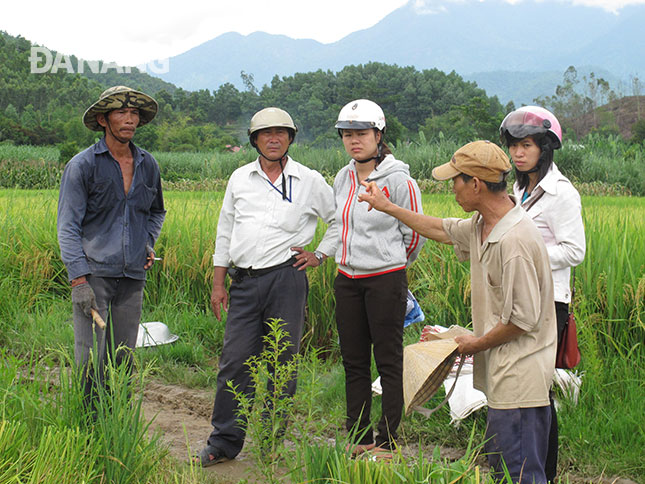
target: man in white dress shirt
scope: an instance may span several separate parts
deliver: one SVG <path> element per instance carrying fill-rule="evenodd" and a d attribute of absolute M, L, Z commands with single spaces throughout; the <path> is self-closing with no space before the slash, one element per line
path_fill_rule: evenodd
<path fill-rule="evenodd" d="M 334 222 L 335 205 L 332 188 L 327 184 L 321 174 L 302 165 L 288 156 L 288 150 L 296 135 L 297 128 L 288 112 L 270 106 L 256 113 L 251 120 L 248 132 L 251 143 L 260 154 L 256 160 L 236 170 L 230 177 L 219 217 L 213 262 L 215 267 L 211 303 L 216 318 L 220 321 L 222 308 L 228 312 L 212 419 L 213 430 L 204 449 L 196 456 L 196 461 L 205 467 L 235 457 L 243 447 L 245 431 L 239 420 L 238 404 L 226 385 L 230 379 L 239 391 L 253 397 L 254 389 L 245 363 L 251 355 L 259 355 L 263 348 L 263 338 L 268 332 L 268 320 L 275 318 L 284 321 L 291 345 L 282 356 L 286 361 L 298 353 L 304 323 L 308 284 L 305 268 L 319 266 L 327 256 L 335 253 L 338 237 Z M 319 217 L 330 226 L 314 253 L 302 249 L 312 241 Z M 290 396 L 296 391 L 296 375 L 287 387 Z M 226 273 L 231 277 L 230 296 L 225 287 Z"/>

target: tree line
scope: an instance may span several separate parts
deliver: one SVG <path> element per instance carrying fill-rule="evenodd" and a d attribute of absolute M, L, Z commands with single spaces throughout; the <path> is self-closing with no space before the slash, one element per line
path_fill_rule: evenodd
<path fill-rule="evenodd" d="M 160 108 L 158 118 L 137 133 L 137 142 L 149 150 L 176 151 L 223 150 L 228 145 L 246 142 L 246 127 L 252 114 L 261 108 L 272 105 L 281 107 L 291 113 L 299 128 L 298 141 L 323 145 L 336 136 L 333 126 L 340 108 L 346 103 L 357 98 L 369 98 L 380 104 L 386 113 L 389 140 L 406 139 L 422 130 L 431 138 L 443 129 L 448 134 L 461 138 L 492 137 L 505 110 L 496 97 L 490 97 L 473 83 L 465 81 L 455 72 L 447 74 L 435 69 L 419 71 L 414 68 L 376 63 L 346 67 L 337 73 L 322 70 L 283 77 L 275 76 L 270 84 L 258 89 L 254 84 L 253 75 L 240 72 L 246 89 L 240 90 L 228 82 L 215 90 L 187 91 L 133 69 L 133 74 L 47 72 L 36 74 L 30 72 L 29 56 L 32 45 L 28 40 L 0 32 L 0 142 L 20 144 L 45 145 L 72 143 L 81 147 L 92 143 L 96 135 L 82 126 L 81 117 L 84 111 L 107 86 L 125 84 L 152 94 L 157 100 Z"/>
<path fill-rule="evenodd" d="M 65 155 L 93 143 L 97 135 L 84 127 L 80 119 L 84 110 L 95 101 L 103 90 L 112 85 L 125 84 L 153 95 L 159 103 L 159 113 L 156 121 L 138 130 L 135 142 L 149 150 L 174 152 L 183 151 L 222 151 L 246 141 L 246 128 L 252 114 L 263 107 L 276 106 L 288 110 L 299 127 L 298 141 L 317 146 L 333 145 L 338 138 L 333 126 L 342 106 L 355 98 L 368 98 L 381 105 L 386 115 L 387 125 L 386 141 L 394 142 L 418 139 L 420 132 L 427 141 L 445 138 L 463 142 L 479 138 L 497 140 L 498 127 L 505 114 L 516 107 L 511 102 L 504 107 L 496 96 L 490 97 L 473 82 L 464 81 L 456 72 L 445 73 L 436 69 L 420 70 L 410 66 L 403 67 L 375 62 L 348 66 L 337 72 L 321 70 L 281 77 L 276 75 L 269 84 L 256 88 L 252 73 L 240 72 L 245 89 L 239 90 L 229 82 L 213 90 L 188 91 L 133 69 L 133 74 L 48 72 L 37 74 L 30 73 L 29 54 L 32 44 L 25 39 L 0 32 L 0 143 L 61 146 Z M 607 82 L 592 75 L 583 82 L 591 94 L 579 95 L 575 68 L 570 67 L 565 73 L 562 85 L 557 87 L 555 95 L 535 100 L 556 113 L 566 127 L 576 130 L 575 121 L 583 113 L 594 109 L 600 100 L 616 97 Z"/>

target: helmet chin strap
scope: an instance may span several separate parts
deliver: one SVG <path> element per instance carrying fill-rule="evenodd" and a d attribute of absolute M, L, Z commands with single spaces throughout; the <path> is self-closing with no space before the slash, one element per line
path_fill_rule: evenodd
<path fill-rule="evenodd" d="M 354 161 L 361 164 L 366 163 L 373 160 L 377 160 L 379 157 L 378 155 L 365 159 L 361 160 L 354 158 Z"/>
<path fill-rule="evenodd" d="M 366 163 L 373 160 L 377 160 L 378 165 L 378 161 L 382 156 L 383 145 L 381 141 L 379 141 L 376 156 L 361 160 L 359 160 L 355 158 L 353 159 L 358 163 Z"/>
<path fill-rule="evenodd" d="M 112 137 L 122 144 L 128 144 L 130 140 L 123 138 L 119 137 L 115 135 L 112 129 L 108 118 L 104 117 L 108 128 Z"/>
<path fill-rule="evenodd" d="M 517 170 L 521 173 L 524 174 L 528 174 L 533 173 L 538 171 L 540 167 L 540 163 L 536 164 L 532 169 L 528 170 Z"/>
<path fill-rule="evenodd" d="M 536 164 L 532 169 L 528 170 L 517 170 L 521 173 L 524 174 L 528 174 L 533 173 L 538 171 L 545 162 L 544 160 L 545 154 L 543 148 Z"/>
<path fill-rule="evenodd" d="M 282 199 L 285 200 L 287 199 L 286 192 L 286 179 L 284 173 L 284 167 L 283 163 L 287 158 L 288 152 L 288 148 L 282 156 L 278 158 L 272 159 L 263 154 L 261 150 L 256 145 L 256 151 L 265 159 L 270 162 L 279 162 L 281 170 L 282 180 L 281 179 L 282 189 Z"/>

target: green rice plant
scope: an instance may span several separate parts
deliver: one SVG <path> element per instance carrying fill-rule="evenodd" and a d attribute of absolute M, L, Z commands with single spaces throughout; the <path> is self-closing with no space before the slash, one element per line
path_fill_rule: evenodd
<path fill-rule="evenodd" d="M 561 408 L 558 412 L 560 439 L 560 468 L 574 476 L 597 476 L 602 473 L 607 476 L 630 476 L 635 482 L 642 482 L 645 477 L 645 465 L 642 458 L 642 451 L 645 446 L 645 428 L 642 417 L 642 399 L 645 392 L 645 358 L 642 351 L 625 358 L 613 356 L 600 359 L 587 355 L 586 346 L 582 348 L 584 371 L 581 375 L 582 381 L 578 405 L 567 399 L 560 399 Z M 593 480 L 589 477 L 584 482 Z"/>
<path fill-rule="evenodd" d="M 143 385 L 150 372 L 149 367 L 138 366 L 138 370 L 132 376 L 129 361 L 124 361 L 116 367 L 108 356 L 108 363 L 104 366 L 93 363 L 88 370 L 94 373 L 93 380 L 105 382 L 95 387 L 95 398 L 92 402 L 92 409 L 88 408 L 93 432 L 96 436 L 100 457 L 100 469 L 108 482 L 135 483 L 151 481 L 156 472 L 156 466 L 167 454 L 167 450 L 160 444 L 160 434 L 151 432 L 151 421 L 145 422 L 143 414 Z M 127 351 L 124 347 L 116 351 Z"/>
<path fill-rule="evenodd" d="M 598 349 L 626 354 L 643 341 L 645 251 L 643 219 L 645 204 L 643 198 L 583 197 L 583 212 L 588 244 L 587 257 L 577 271 L 577 287 L 576 311 L 581 322 L 581 340 L 598 341 Z M 167 319 L 175 319 L 180 326 L 187 317 L 191 322 L 183 335 L 197 345 L 202 338 L 212 354 L 217 352 L 225 322 L 217 322 L 210 314 L 210 296 L 212 276 L 211 256 L 214 249 L 217 223 L 223 192 L 167 192 L 166 197 L 167 219 L 156 247 L 162 259 L 149 271 L 144 308 Z M 0 340 L 4 341 L 17 327 L 38 327 L 45 318 L 55 317 L 70 299 L 65 268 L 60 260 L 55 231 L 56 193 L 52 191 L 37 192 L 7 190 L 0 193 L 0 228 L 6 236 L 0 243 L 0 289 L 4 302 L 0 307 Z M 427 316 L 427 322 L 441 325 L 468 324 L 470 317 L 468 264 L 459 263 L 449 246 L 427 242 L 418 259 L 408 270 L 409 283 Z M 333 286 L 336 270 L 334 261 L 326 261 L 322 267 L 309 270 L 310 287 L 307 322 L 303 342 L 305 348 L 321 348 L 337 355 Z M 465 216 L 450 194 L 423 196 L 424 212 L 436 216 Z M 315 247 L 324 234 L 325 225 L 320 223 L 310 248 Z M 175 359 L 195 362 L 199 355 L 173 355 Z M 194 331 L 189 327 L 197 321 L 202 321 Z M 69 337 L 63 333 L 55 337 Z"/>
<path fill-rule="evenodd" d="M 575 142 L 566 141 L 556 155 L 555 161 L 566 176 L 580 184 L 585 193 L 596 194 L 645 195 L 645 173 L 642 168 L 645 162 L 645 150 L 642 145 L 630 143 L 616 136 L 607 136 L 593 133 Z M 221 190 L 234 170 L 256 158 L 258 153 L 246 143 L 238 153 L 223 152 L 153 152 L 160 165 L 162 177 L 167 187 L 178 190 Z M 2 144 L 0 148 L 0 187 L 15 188 L 54 188 L 58 186 L 64 165 L 59 162 L 61 149 L 52 147 L 18 146 Z M 413 141 L 389 142 L 394 155 L 409 165 L 412 176 L 423 184 L 432 179 L 431 172 L 432 168 L 447 161 L 460 145 L 440 133 L 436 139 L 428 140 L 421 131 Z M 322 173 L 330 184 L 338 171 L 350 160 L 339 139 L 335 138 L 327 146 L 295 144 L 290 147 L 290 153 L 293 158 Z M 444 186 L 430 182 L 432 188 Z M 63 145 L 64 151 L 74 147 Z M 69 152 L 63 158 L 69 158 Z"/>
<path fill-rule="evenodd" d="M 34 433 L 24 422 L 1 420 L 0 425 L 0 482 L 35 482 L 49 484 L 75 484 L 81 482 L 99 482 L 101 477 L 96 465 L 98 457 L 92 437 L 78 429 L 64 428 L 62 429 L 50 426 L 43 427 L 41 431 Z"/>
<path fill-rule="evenodd" d="M 389 461 L 377 460 L 369 451 L 353 459 L 345 449 L 346 442 L 337 439 L 334 445 L 320 444 L 316 446 L 302 446 L 297 448 L 292 468 L 291 477 L 292 482 L 348 484 L 359 483 L 367 484 L 374 483 L 476 483 L 488 483 L 497 482 L 481 470 L 475 461 L 481 447 L 468 446 L 465 456 L 453 462 L 440 457 L 439 447 L 434 448 L 432 460 L 428 460 L 421 447 L 417 456 L 411 457 L 404 457 L 399 449 L 393 452 L 393 459 Z M 508 483 L 512 482 L 507 472 L 501 482 Z"/>
<path fill-rule="evenodd" d="M 93 411 L 88 412 L 79 373 L 68 353 L 62 352 L 54 357 L 38 358 L 34 353 L 28 361 L 15 357 L 2 350 L 0 369 L 0 422 L 19 423 L 15 443 L 10 445 L 0 437 L 0 477 L 6 468 L 14 469 L 16 461 L 21 475 L 25 475 L 17 482 L 121 482 L 125 483 L 153 482 L 156 475 L 156 465 L 167 456 L 167 450 L 160 444 L 159 435 L 150 433 L 150 422 L 144 422 L 142 409 L 143 395 L 143 383 L 150 370 L 142 366 L 132 377 L 126 364 L 116 367 L 110 364 L 105 367 L 107 385 L 96 388 L 96 399 Z M 58 374 L 59 382 L 55 383 L 56 375 L 49 370 L 51 361 L 59 362 Z M 19 437 L 24 430 L 30 436 L 23 442 Z M 80 467 L 85 468 L 89 474 L 79 471 Z M 95 364 L 94 371 L 101 372 Z"/>
<path fill-rule="evenodd" d="M 300 357 L 298 369 L 298 388 L 294 401 L 293 413 L 290 424 L 293 428 L 293 435 L 297 437 L 297 441 L 300 446 L 309 446 L 316 445 L 344 424 L 345 418 L 344 396 L 345 392 L 345 376 L 342 367 L 335 361 L 322 357 L 319 350 L 313 349 Z"/>
<path fill-rule="evenodd" d="M 59 161 L 59 149 L 52 147 L 19 146 L 0 144 L 0 187 L 7 188 L 53 188 L 59 184 L 63 166 Z"/>
<path fill-rule="evenodd" d="M 615 353 L 625 357 L 637 350 L 641 351 L 645 337 L 645 221 L 643 215 L 645 200 L 607 197 L 601 199 L 584 197 L 583 202 L 583 217 L 587 239 L 587 254 L 581 266 L 576 272 L 576 298 L 574 305 L 579 320 L 578 327 L 584 341 L 598 342 L 590 346 L 600 352 L 599 357 Z"/>

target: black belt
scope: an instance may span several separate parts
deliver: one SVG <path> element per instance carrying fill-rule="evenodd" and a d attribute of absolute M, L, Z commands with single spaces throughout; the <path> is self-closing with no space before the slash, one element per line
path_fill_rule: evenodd
<path fill-rule="evenodd" d="M 279 269 L 291 266 L 296 262 L 296 258 L 293 257 L 288 260 L 280 264 L 262 269 L 244 268 L 233 266 L 228 269 L 228 273 L 234 281 L 239 282 L 245 277 L 258 277 Z"/>

